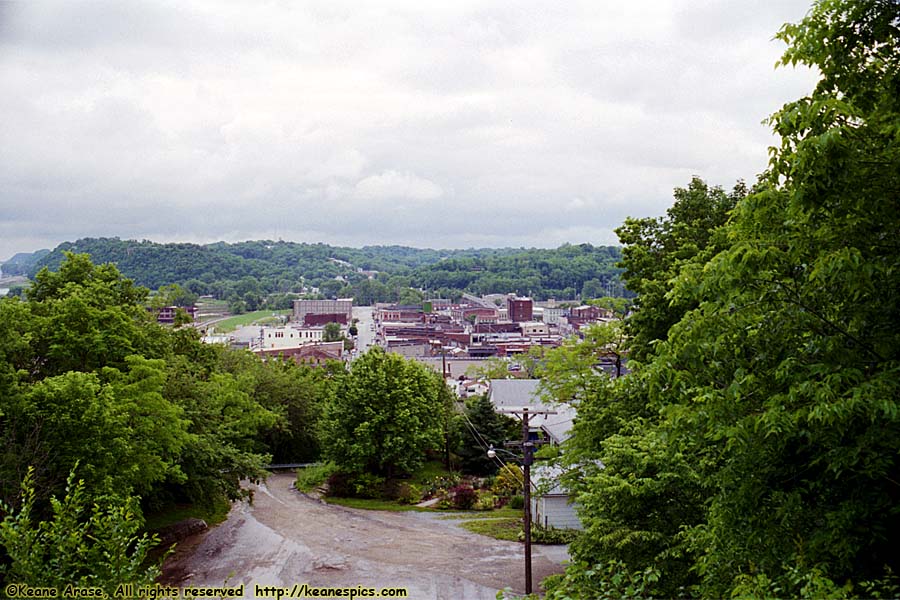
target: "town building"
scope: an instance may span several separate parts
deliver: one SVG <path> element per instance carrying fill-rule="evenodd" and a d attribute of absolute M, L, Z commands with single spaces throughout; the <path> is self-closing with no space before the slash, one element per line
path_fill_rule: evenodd
<path fill-rule="evenodd" d="M 425 319 L 425 313 L 422 305 L 377 305 L 376 318 L 381 322 L 404 323 L 422 323 Z"/>
<path fill-rule="evenodd" d="M 512 296 L 507 299 L 507 307 L 508 319 L 513 322 L 526 322 L 533 321 L 533 299 L 527 298 Z"/>
<path fill-rule="evenodd" d="M 259 335 L 251 339 L 249 346 L 251 350 L 266 349 L 266 350 L 292 348 L 307 344 L 314 344 L 324 341 L 325 326 L 309 327 L 303 327 L 295 325 L 288 325 L 279 327 L 268 327 L 264 326 L 259 328 Z"/>
<path fill-rule="evenodd" d="M 571 317 L 585 321 L 597 321 L 610 318 L 614 315 L 611 310 L 601 307 L 590 305 L 583 305 L 570 309 L 570 317 Z"/>
<path fill-rule="evenodd" d="M 534 322 L 523 322 L 519 323 L 520 329 L 523 336 L 530 337 L 545 336 L 549 335 L 549 326 L 542 322 L 532 321 Z"/>
<path fill-rule="evenodd" d="M 309 327 L 322 326 L 329 323 L 337 323 L 344 326 L 348 325 L 348 314 L 341 312 L 343 313 L 306 313 L 303 318 L 302 324 Z"/>
<path fill-rule="evenodd" d="M 274 359 L 285 360 L 292 360 L 296 363 L 314 366 L 319 366 L 331 361 L 341 361 L 344 357 L 343 341 L 326 342 L 307 344 L 300 346 L 284 348 L 255 349 L 254 353 L 266 360 Z"/>
<path fill-rule="evenodd" d="M 293 320 L 301 323 L 305 323 L 305 316 L 308 314 L 334 314 L 341 313 L 346 315 L 346 319 L 345 323 L 352 319 L 352 299 L 320 300 L 316 300 L 298 299 L 293 301 Z"/>
<path fill-rule="evenodd" d="M 163 307 L 156 311 L 156 318 L 158 323 L 165 324 L 173 324 L 178 310 L 182 310 L 190 317 L 191 321 L 195 321 L 197 317 L 198 311 L 197 307 L 192 305 L 187 307 L 169 306 Z"/>

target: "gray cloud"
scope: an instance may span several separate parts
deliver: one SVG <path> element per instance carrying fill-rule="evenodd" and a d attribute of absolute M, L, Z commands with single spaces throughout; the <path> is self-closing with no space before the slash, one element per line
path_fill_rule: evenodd
<path fill-rule="evenodd" d="M 815 78 L 808 72 L 772 68 L 783 47 L 771 39 L 782 23 L 803 18 L 808 2 L 680 1 L 647 3 L 502 1 L 438 3 L 408 0 L 367 4 L 349 1 L 226 3 L 210 0 L 83 1 L 0 1 L 0 234 L 0 258 L 79 237 L 99 235 L 199 242 L 267 237 L 348 244 L 399 243 L 423 246 L 553 246 L 565 242 L 615 243 L 613 231 L 626 216 L 660 215 L 671 202 L 671 190 L 697 175 L 726 186 L 762 171 L 772 137 L 760 121 L 783 103 L 808 92 Z"/>

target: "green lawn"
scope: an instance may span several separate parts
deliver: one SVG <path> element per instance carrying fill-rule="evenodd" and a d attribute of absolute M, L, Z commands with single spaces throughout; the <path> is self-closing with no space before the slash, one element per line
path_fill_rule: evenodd
<path fill-rule="evenodd" d="M 459 525 L 471 532 L 501 540 L 508 541 L 518 541 L 519 534 L 522 530 L 522 518 L 481 518 L 473 520 L 466 520 Z"/>
<path fill-rule="evenodd" d="M 329 504 L 333 504 L 352 508 L 370 510 L 379 510 L 396 512 L 413 511 L 430 511 L 434 509 L 418 507 L 414 505 L 404 505 L 390 500 L 372 499 L 350 498 L 326 497 L 323 499 Z"/>
<path fill-rule="evenodd" d="M 441 519 L 446 520 L 464 519 L 465 520 L 482 520 L 504 518 L 516 518 L 521 520 L 523 517 L 523 509 L 502 508 L 486 511 L 474 511 L 458 512 L 440 517 Z"/>
<path fill-rule="evenodd" d="M 216 331 L 224 333 L 232 331 L 238 327 L 256 324 L 261 325 L 275 325 L 283 323 L 281 316 L 289 316 L 292 312 L 288 310 L 273 311 L 271 310 L 261 310 L 234 316 L 214 324 Z"/>

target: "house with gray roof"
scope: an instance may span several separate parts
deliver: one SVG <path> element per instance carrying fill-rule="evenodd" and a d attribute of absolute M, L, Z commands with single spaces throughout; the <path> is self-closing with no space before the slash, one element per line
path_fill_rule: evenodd
<path fill-rule="evenodd" d="M 554 445 L 558 445 L 569 438 L 576 412 L 575 408 L 567 404 L 554 403 L 550 404 L 544 402 L 541 398 L 539 392 L 540 379 L 491 379 L 489 397 L 496 411 L 501 412 L 512 410 L 520 410 L 524 407 L 528 407 L 530 411 L 554 411 L 558 414 L 540 415 L 535 415 L 530 418 L 531 430 L 535 432 L 543 432 L 548 440 Z"/>
<path fill-rule="evenodd" d="M 540 396 L 539 389 L 540 379 L 491 379 L 489 397 L 495 409 L 499 412 L 514 410 L 521 411 L 525 406 L 531 411 L 556 411 L 557 414 L 542 415 L 538 413 L 529 419 L 530 431 L 556 445 L 560 444 L 571 436 L 571 431 L 576 412 L 575 408 L 565 404 L 556 403 L 550 404 L 543 401 Z M 559 478 L 562 473 L 561 469 L 555 466 L 534 464 L 532 483 L 539 489 L 532 496 L 531 506 L 534 522 L 546 527 L 582 529 L 581 523 L 567 493 L 559 484 Z M 520 418 L 518 414 L 511 415 Z"/>

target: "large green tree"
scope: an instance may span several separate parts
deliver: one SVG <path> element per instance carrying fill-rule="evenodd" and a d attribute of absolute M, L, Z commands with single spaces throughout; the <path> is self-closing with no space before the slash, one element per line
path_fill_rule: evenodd
<path fill-rule="evenodd" d="M 148 292 L 122 277 L 114 265 L 94 265 L 87 256 L 70 254 L 56 272 L 41 270 L 25 301 L 17 298 L 0 300 L 0 440 L 0 498 L 14 504 L 18 486 L 30 465 L 41 501 L 61 490 L 75 462 L 82 464 L 79 472 L 90 496 L 140 494 L 145 501 L 171 492 L 194 499 L 238 495 L 240 478 L 260 475 L 267 448 L 259 433 L 274 428 L 281 410 L 270 411 L 258 400 L 267 400 L 266 395 L 255 393 L 266 373 L 263 369 L 231 375 L 223 358 L 230 353 L 201 344 L 196 331 L 166 329 L 151 319 L 144 304 Z"/>
<path fill-rule="evenodd" d="M 428 450 L 439 450 L 443 447 L 444 407 L 438 387 L 444 385 L 439 376 L 427 367 L 376 347 L 355 361 L 349 373 L 342 377 L 334 396 L 326 405 L 322 419 L 322 445 L 325 456 L 349 473 L 371 473 L 388 476 L 411 472 L 423 463 Z"/>
<path fill-rule="evenodd" d="M 701 271 L 683 271 L 672 296 L 699 298 L 699 307 L 670 332 L 670 343 L 662 346 L 652 374 L 657 384 L 679 390 L 684 401 L 670 413 L 671 431 L 687 442 L 683 448 L 707 457 L 705 475 L 712 484 L 708 522 L 691 533 L 702 552 L 696 567 L 712 594 L 728 589 L 729 578 L 742 572 L 784 582 L 784 565 L 814 568 L 838 582 L 874 578 L 887 566 L 896 571 L 900 565 L 891 546 L 900 534 L 900 403 L 900 338 L 895 325 L 900 314 L 900 213 L 897 209 L 900 187 L 900 5 L 892 1 L 819 1 L 804 22 L 784 27 L 779 36 L 791 45 L 783 62 L 811 64 L 823 74 L 812 95 L 787 105 L 770 120 L 782 140 L 756 193 L 737 208 L 728 248 Z M 686 430 L 701 435 L 706 443 L 682 434 Z"/>
<path fill-rule="evenodd" d="M 462 470 L 468 473 L 483 475 L 497 474 L 498 464 L 487 457 L 486 448 L 491 445 L 501 449 L 507 441 L 521 438 L 521 428 L 516 420 L 507 415 L 498 412 L 485 394 L 467 399 L 464 413 L 458 414 L 453 418 L 453 434 L 454 452 L 459 459 Z"/>
<path fill-rule="evenodd" d="M 770 119 L 782 141 L 753 193 L 737 202 L 728 225 L 714 230 L 704 252 L 697 252 L 690 235 L 662 253 L 653 251 L 671 237 L 661 228 L 634 236 L 635 251 L 625 250 L 628 280 L 645 267 L 653 286 L 634 286 L 642 294 L 635 317 L 630 320 L 636 371 L 608 388 L 599 387 L 579 416 L 571 452 L 603 463 L 581 463 L 582 478 L 574 485 L 588 532 L 572 549 L 579 564 L 554 594 L 589 597 L 602 588 L 593 577 L 619 563 L 618 578 L 650 571 L 661 574 L 649 592 L 674 596 L 681 585 L 691 595 L 709 597 L 736 595 L 833 597 L 890 594 L 891 584 L 879 578 L 900 566 L 893 543 L 900 535 L 900 337 L 895 326 L 900 316 L 900 210 L 900 7 L 896 2 L 821 0 L 800 24 L 786 26 L 778 36 L 790 44 L 783 62 L 815 66 L 823 75 L 812 95 L 787 105 Z M 687 260 L 678 259 L 682 243 L 687 246 Z"/>

